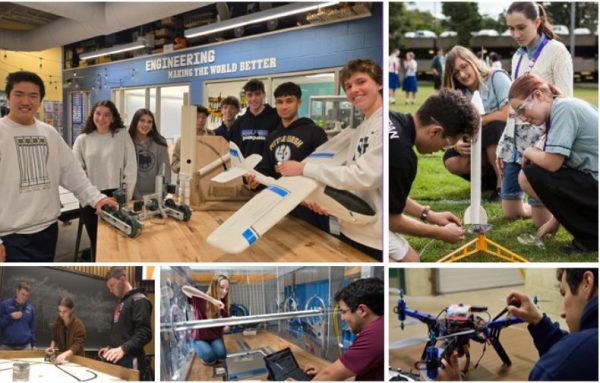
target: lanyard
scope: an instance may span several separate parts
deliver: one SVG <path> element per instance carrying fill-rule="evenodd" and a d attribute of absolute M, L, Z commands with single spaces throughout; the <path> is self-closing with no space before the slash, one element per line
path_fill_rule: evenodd
<path fill-rule="evenodd" d="M 541 42 L 539 47 L 529 62 L 528 67 L 525 73 L 529 73 L 532 69 L 540 55 L 542 51 L 549 41 L 549 40 L 546 36 L 542 34 L 542 42 Z M 518 79 L 519 75 L 519 70 L 523 56 L 525 54 L 521 54 L 515 71 L 515 80 Z"/>
<path fill-rule="evenodd" d="M 546 126 L 545 137 L 544 142 L 543 151 L 545 151 L 549 134 L 551 129 L 551 114 L 546 121 Z"/>

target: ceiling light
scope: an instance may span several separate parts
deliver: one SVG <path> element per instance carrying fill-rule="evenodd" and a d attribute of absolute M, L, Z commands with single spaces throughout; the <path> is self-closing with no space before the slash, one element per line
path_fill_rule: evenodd
<path fill-rule="evenodd" d="M 185 38 L 192 38 L 201 36 L 226 30 L 234 29 L 248 25 L 288 16 L 309 11 L 323 7 L 335 5 L 339 1 L 332 1 L 330 2 L 321 2 L 317 3 L 313 2 L 299 3 L 295 3 L 273 8 L 260 12 L 246 15 L 232 19 L 224 20 L 224 21 L 189 29 L 184 32 Z"/>
<path fill-rule="evenodd" d="M 81 60 L 87 60 L 103 56 L 125 52 L 140 49 L 146 47 L 146 40 L 143 38 L 138 38 L 138 40 L 134 42 L 120 45 L 116 45 L 112 47 L 99 50 L 91 52 L 81 54 L 80 57 Z"/>

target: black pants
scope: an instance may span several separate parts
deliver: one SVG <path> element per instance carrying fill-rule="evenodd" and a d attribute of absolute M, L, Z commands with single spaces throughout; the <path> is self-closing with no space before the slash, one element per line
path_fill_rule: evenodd
<path fill-rule="evenodd" d="M 531 163 L 522 169 L 525 174 L 530 185 L 543 203 L 565 229 L 580 243 L 588 250 L 598 250 L 598 182 L 590 175 L 577 170 L 564 167 L 555 172 L 551 172 Z"/>
<path fill-rule="evenodd" d="M 53 262 L 55 256 L 58 234 L 58 223 L 55 222 L 45 229 L 39 232 L 31 234 L 13 234 L 1 237 L 6 250 L 6 262 Z"/>
<path fill-rule="evenodd" d="M 80 218 L 84 224 L 90 240 L 91 247 L 96 254 L 97 233 L 98 217 L 95 208 L 88 206 L 80 206 Z M 111 198 L 113 193 L 116 189 L 109 189 L 107 190 L 102 190 L 101 192 Z"/>
<path fill-rule="evenodd" d="M 147 381 L 149 377 L 147 373 L 148 365 L 145 354 L 141 353 L 137 353 L 132 355 L 126 355 L 116 363 L 121 366 L 132 369 L 137 369 L 141 375 L 139 377 L 140 381 Z"/>
<path fill-rule="evenodd" d="M 345 243 L 346 243 L 373 258 L 381 262 L 383 259 L 383 251 L 378 249 L 373 248 L 357 242 L 351 239 L 343 234 L 340 234 L 340 240 Z"/>

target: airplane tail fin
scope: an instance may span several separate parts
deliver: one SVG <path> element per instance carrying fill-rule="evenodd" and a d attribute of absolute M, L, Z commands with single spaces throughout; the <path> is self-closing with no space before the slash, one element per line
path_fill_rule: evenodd
<path fill-rule="evenodd" d="M 223 172 L 212 178 L 212 181 L 221 183 L 225 183 L 242 176 L 253 170 L 258 163 L 262 160 L 262 156 L 257 154 L 253 154 L 246 158 L 245 159 L 240 149 L 235 143 L 230 141 L 230 154 L 231 166 L 229 170 Z"/>

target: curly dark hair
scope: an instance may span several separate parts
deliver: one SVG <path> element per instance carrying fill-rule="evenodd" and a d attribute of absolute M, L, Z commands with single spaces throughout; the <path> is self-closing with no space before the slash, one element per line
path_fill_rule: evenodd
<path fill-rule="evenodd" d="M 113 121 L 110 126 L 110 130 L 113 136 L 116 131 L 125 127 L 119 112 L 113 102 L 109 100 L 104 100 L 96 103 L 93 107 L 86 121 L 83 130 L 80 132 L 88 134 L 93 132 L 97 129 L 93 120 L 94 113 L 98 107 L 105 107 L 109 109 L 113 117 Z"/>
<path fill-rule="evenodd" d="M 167 146 L 166 140 L 158 131 L 155 118 L 153 114 L 150 110 L 142 108 L 136 111 L 133 117 L 128 131 L 131 137 L 134 142 L 137 135 L 137 126 L 140 119 L 145 115 L 149 115 L 152 119 L 152 129 L 148 135 L 152 140 L 158 144 L 163 146 Z"/>
<path fill-rule="evenodd" d="M 336 293 L 334 299 L 337 301 L 343 300 L 351 311 L 354 312 L 360 304 L 364 304 L 366 306 L 376 315 L 380 316 L 384 314 L 384 284 L 382 280 L 378 278 L 367 278 L 354 281 Z"/>
<path fill-rule="evenodd" d="M 430 96 L 416 112 L 423 125 L 438 124 L 444 128 L 443 137 L 465 137 L 473 138 L 478 134 L 480 119 L 479 113 L 467 98 L 459 91 L 447 89 L 442 89 L 436 94 Z"/>

